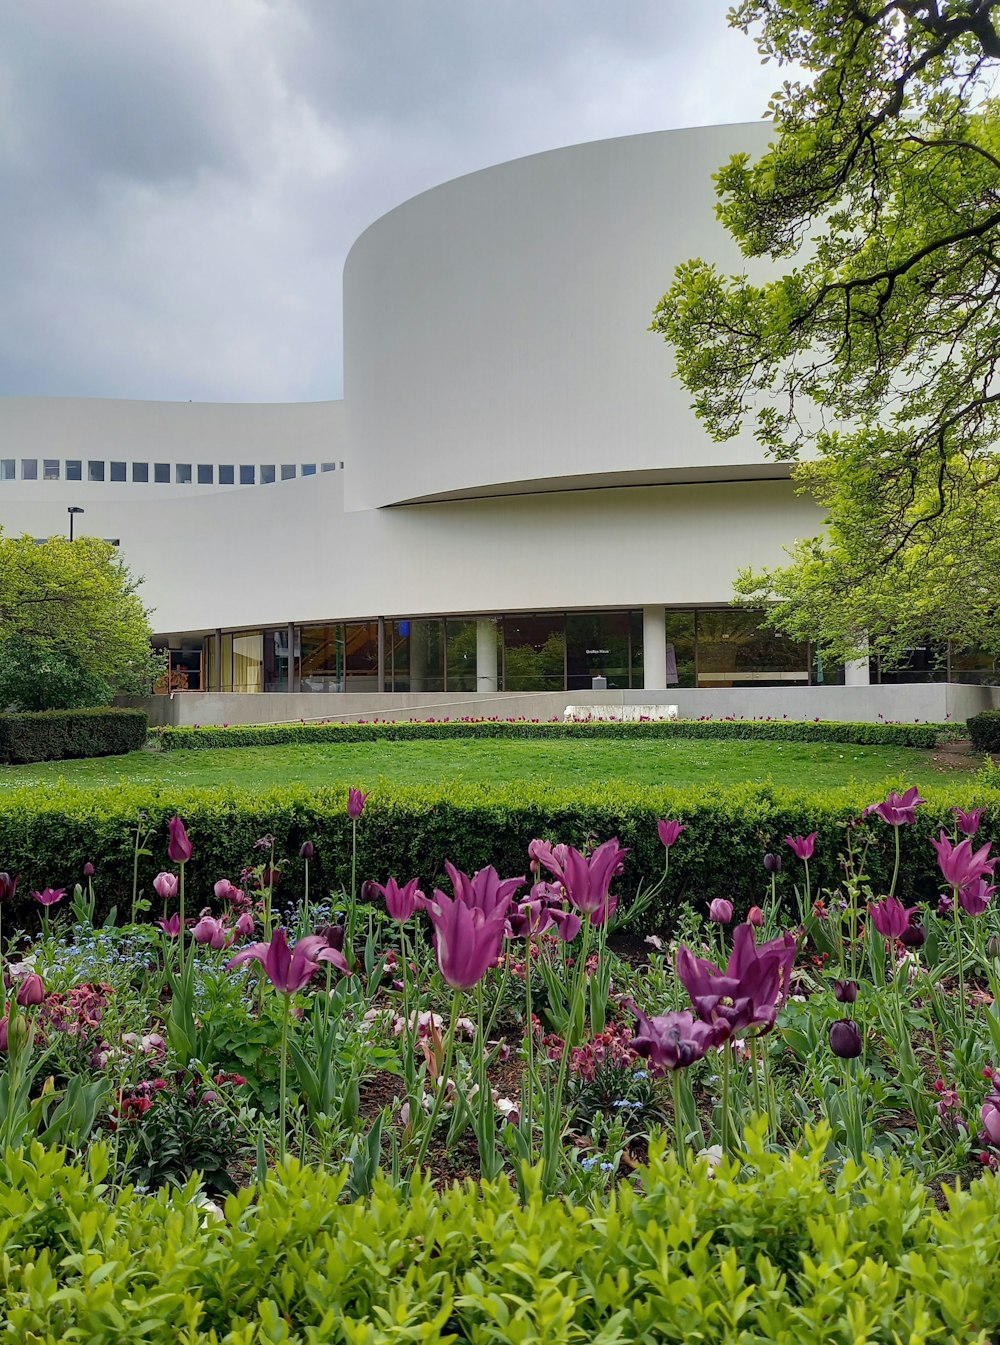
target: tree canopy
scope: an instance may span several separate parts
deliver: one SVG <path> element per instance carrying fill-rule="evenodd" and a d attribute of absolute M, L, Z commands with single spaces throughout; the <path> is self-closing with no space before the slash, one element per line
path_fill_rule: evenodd
<path fill-rule="evenodd" d="M 137 593 L 138 585 L 112 544 L 86 536 L 72 542 L 57 537 L 40 544 L 29 537 L 13 538 L 0 534 L 0 708 L 11 706 L 22 709 L 70 708 L 107 703 L 118 693 L 146 694 L 163 663 L 151 650 L 149 617 Z"/>
<path fill-rule="evenodd" d="M 654 325 L 675 347 L 677 370 L 710 434 L 724 440 L 747 426 L 775 458 L 797 460 L 792 475 L 828 512 L 825 538 L 800 541 L 785 568 L 741 576 L 737 589 L 748 602 L 772 602 L 770 622 L 792 635 L 817 637 L 846 658 L 870 643 L 889 659 L 926 635 L 1000 652 L 1000 461 L 996 449 L 1000 419 L 1000 105 L 988 96 L 1000 53 L 999 2 L 980 0 L 745 0 L 729 14 L 732 25 L 755 34 L 762 57 L 795 70 L 769 104 L 776 136 L 762 158 L 737 153 L 716 175 L 719 217 L 748 259 L 769 258 L 781 269 L 762 283 L 696 259 L 683 263 L 655 312 Z"/>

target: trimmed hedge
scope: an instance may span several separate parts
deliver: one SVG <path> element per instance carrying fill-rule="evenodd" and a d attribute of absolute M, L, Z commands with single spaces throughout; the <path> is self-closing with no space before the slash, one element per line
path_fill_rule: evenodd
<path fill-rule="evenodd" d="M 1000 754 L 1000 710 L 982 712 L 969 718 L 967 726 L 973 747 L 977 752 Z"/>
<path fill-rule="evenodd" d="M 880 797 L 866 786 L 807 794 L 766 784 L 684 790 L 640 788 L 614 782 L 601 787 L 562 789 L 540 786 L 375 787 L 358 825 L 358 880 L 420 877 L 426 885 L 441 881 L 446 858 L 469 872 L 491 863 L 505 876 L 527 873 L 527 844 L 534 837 L 583 845 L 589 836 L 618 838 L 631 849 L 619 889 L 624 907 L 640 882 L 656 881 L 664 868 L 656 824 L 660 817 L 678 818 L 689 826 L 671 852 L 670 881 L 662 909 L 649 914 L 649 923 L 669 924 L 676 902 L 687 900 L 701 907 L 715 896 L 728 896 L 741 912 L 763 899 L 770 885 L 761 863 L 765 851 L 778 851 L 784 860 L 777 891 L 791 903 L 803 869 L 784 843 L 785 836 L 820 832 L 810 870 L 813 889 L 836 886 L 841 878 L 838 858 L 846 844 L 845 822 Z M 346 790 L 287 787 L 264 790 L 150 788 L 123 784 L 117 789 L 89 790 L 61 784 L 20 788 L 0 795 L 0 869 L 22 876 L 18 904 L 3 916 L 5 929 L 38 920 L 32 889 L 71 886 L 88 860 L 97 867 L 96 889 L 103 911 L 131 895 L 134 839 L 140 816 L 151 833 L 149 854 L 140 856 L 139 882 L 148 895 L 156 872 L 167 867 L 167 823 L 178 811 L 186 823 L 195 853 L 187 868 L 188 910 L 211 903 L 213 884 L 223 875 L 237 881 L 242 866 L 265 858 L 253 844 L 264 835 L 274 836 L 276 858 L 285 862 L 277 897 L 288 902 L 301 894 L 302 864 L 297 855 L 303 841 L 312 840 L 317 852 L 310 869 L 315 893 L 344 889 L 350 884 L 351 825 L 346 814 Z M 902 863 L 898 893 L 906 900 L 936 898 L 940 882 L 929 838 L 953 823 L 950 805 L 985 805 L 984 837 L 1000 831 L 1000 790 L 968 788 L 930 791 L 914 826 L 901 827 Z M 867 863 L 874 887 L 888 888 L 894 857 L 892 830 L 874 816 L 863 824 L 873 836 Z"/>
<path fill-rule="evenodd" d="M 82 709 L 0 714 L 0 763 L 21 764 L 40 761 L 124 754 L 143 747 L 148 735 L 148 716 L 141 710 L 108 707 Z"/>
<path fill-rule="evenodd" d="M 521 719 L 487 720 L 316 722 L 285 724 L 194 727 L 159 727 L 154 735 L 165 750 L 266 746 L 300 743 L 355 743 L 385 740 L 508 739 L 544 738 L 615 739 L 654 738 L 746 739 L 824 742 L 933 748 L 943 735 L 954 735 L 956 726 L 943 724 L 859 723 L 824 721 L 714 719 L 624 722 L 603 721 L 553 722 Z"/>
<path fill-rule="evenodd" d="M 218 1218 L 195 1203 L 194 1187 L 147 1196 L 131 1188 L 109 1193 L 107 1146 L 95 1146 L 86 1165 L 35 1144 L 28 1158 L 11 1152 L 0 1186 L 0 1316 L 8 1341 L 172 1344 L 177 1341 L 245 1345 L 386 1345 L 398 1343 L 501 1345 L 698 1341 L 705 1345 L 774 1345 L 937 1344 L 986 1345 L 1000 1330 L 1000 1177 L 987 1173 L 968 1188 L 950 1191 L 943 1211 L 901 1162 L 847 1164 L 828 1178 L 827 1131 L 818 1127 L 800 1152 L 775 1155 L 752 1133 L 745 1166 L 721 1164 L 712 1177 L 703 1162 L 684 1173 L 656 1138 L 638 1180 L 582 1203 L 530 1194 L 522 1206 L 509 1182 L 457 1184 L 441 1192 L 420 1178 L 397 1188 L 378 1176 L 367 1199 L 344 1200 L 349 1172 L 305 1168 L 292 1160 L 257 1187 L 228 1197 Z"/>

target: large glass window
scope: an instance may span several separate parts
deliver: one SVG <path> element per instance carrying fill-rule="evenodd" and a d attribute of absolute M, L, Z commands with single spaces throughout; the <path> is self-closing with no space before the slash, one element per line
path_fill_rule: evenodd
<path fill-rule="evenodd" d="M 476 620 L 449 619 L 446 623 L 447 651 L 447 691 L 475 692 L 479 689 L 477 660 L 478 656 L 479 624 Z M 494 663 L 498 673 L 501 665 L 499 627 L 491 622 L 493 641 L 495 645 Z"/>
<path fill-rule="evenodd" d="M 263 639 L 261 631 L 246 631 L 223 636 L 222 645 L 222 690 L 242 693 L 262 691 Z"/>
<path fill-rule="evenodd" d="M 307 692 L 329 692 L 344 690 L 345 665 L 344 628 L 339 622 L 335 624 L 304 626 L 299 629 L 300 653 L 300 690 Z"/>
<path fill-rule="evenodd" d="M 377 621 L 363 623 L 346 623 L 345 629 L 345 691 L 378 691 L 378 632 Z"/>
<path fill-rule="evenodd" d="M 509 691 L 562 690 L 565 685 L 565 616 L 561 613 L 549 615 L 504 617 L 503 622 L 503 690 Z"/>
<path fill-rule="evenodd" d="M 43 480 L 60 480 L 60 475 L 61 465 L 60 460 L 43 460 Z"/>
<path fill-rule="evenodd" d="M 630 686 L 629 627 L 628 613 L 570 613 L 566 619 L 566 652 L 567 690 L 591 689 L 595 678 L 605 678 L 609 689 L 626 689 Z"/>
<path fill-rule="evenodd" d="M 21 459 L 21 480 L 37 480 L 38 471 L 37 459 Z"/>
<path fill-rule="evenodd" d="M 947 644 L 928 641 L 909 649 L 902 660 L 892 665 L 883 665 L 881 660 L 876 661 L 876 676 L 878 681 L 884 684 L 890 684 L 945 681 L 947 676 Z"/>
<path fill-rule="evenodd" d="M 133 483 L 148 483 L 149 479 L 149 464 L 145 462 L 132 462 L 132 479 Z"/>
<path fill-rule="evenodd" d="M 231 464 L 221 464 L 219 467 L 219 475 L 218 479 L 220 485 L 235 485 L 235 467 Z"/>
<path fill-rule="evenodd" d="M 444 646 L 444 621 L 440 619 L 397 620 L 388 624 L 387 688 L 396 691 L 445 691 Z"/>
<path fill-rule="evenodd" d="M 123 461 L 112 461 L 110 464 L 110 480 L 113 482 L 126 482 L 127 478 L 127 464 Z"/>
<path fill-rule="evenodd" d="M 1000 669 L 997 658 L 992 655 L 978 651 L 960 650 L 953 648 L 951 652 L 951 671 L 949 680 L 964 683 L 973 683 L 985 685 L 1000 685 Z"/>
<path fill-rule="evenodd" d="M 694 688 L 696 683 L 695 634 L 695 611 L 666 610 L 665 615 L 666 662 L 666 687 Z"/>
<path fill-rule="evenodd" d="M 290 690 L 288 626 L 265 630 L 263 645 L 264 666 L 263 675 L 264 690 L 270 692 L 284 692 Z"/>
<path fill-rule="evenodd" d="M 757 685 L 807 684 L 809 680 L 809 653 L 805 644 L 790 640 L 762 626 L 760 613 L 736 609 L 710 610 L 704 609 L 697 612 L 697 683 L 699 687 Z"/>

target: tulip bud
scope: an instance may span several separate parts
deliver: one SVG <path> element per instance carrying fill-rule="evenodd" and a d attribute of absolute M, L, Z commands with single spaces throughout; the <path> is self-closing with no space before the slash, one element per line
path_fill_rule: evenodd
<path fill-rule="evenodd" d="M 762 910 L 759 906 L 753 906 L 748 913 L 747 918 L 747 923 L 756 928 L 761 928 L 764 924 L 764 914 Z"/>
<path fill-rule="evenodd" d="M 13 1005 L 9 1005 L 9 1015 L 0 1022 L 0 1051 L 7 1051 L 13 1056 L 17 1055 L 28 1041 L 28 1027 L 23 1015 L 18 1013 Z"/>
<path fill-rule="evenodd" d="M 310 860 L 314 859 L 315 849 L 313 842 L 307 840 L 301 845 L 299 853 L 299 857 L 304 860 Z"/>
<path fill-rule="evenodd" d="M 764 855 L 763 863 L 765 871 L 770 875 L 777 875 L 781 870 L 781 856 L 775 853 L 768 853 Z"/>
<path fill-rule="evenodd" d="M 857 982 L 849 980 L 848 981 L 834 980 L 834 991 L 835 999 L 841 1003 L 853 1003 L 856 1001 L 858 990 Z"/>
<path fill-rule="evenodd" d="M 834 1055 L 842 1059 L 854 1059 L 862 1054 L 862 1038 L 860 1029 L 854 1021 L 847 1019 L 841 1019 L 831 1024 L 829 1031 L 829 1044 Z"/>
<path fill-rule="evenodd" d="M 12 879 L 8 873 L 4 872 L 0 872 L 0 903 L 14 898 L 19 879 L 16 877 Z"/>
<path fill-rule="evenodd" d="M 348 817 L 352 820 L 357 820 L 362 815 L 367 795 L 360 790 L 355 788 L 350 788 L 348 800 Z"/>
<path fill-rule="evenodd" d="M 364 881 L 361 886 L 360 893 L 360 898 L 362 902 L 368 903 L 377 901 L 381 895 L 379 885 L 373 880 L 369 879 Z"/>
<path fill-rule="evenodd" d="M 722 898 L 716 898 L 711 901 L 709 909 L 709 918 L 713 923 L 727 925 L 733 920 L 733 906 L 731 902 Z"/>
<path fill-rule="evenodd" d="M 922 947 L 926 941 L 927 935 L 925 927 L 921 923 L 913 922 L 904 929 L 900 936 L 900 941 L 905 947 L 914 949 Z"/>
<path fill-rule="evenodd" d="M 88 879 L 93 877 L 96 871 L 94 865 L 88 861 L 83 867 L 83 876 Z"/>
<path fill-rule="evenodd" d="M 228 900 L 233 889 L 233 885 L 228 878 L 222 878 L 215 883 L 213 889 L 215 897 L 220 900 Z"/>
<path fill-rule="evenodd" d="M 33 1007 L 43 1004 L 45 997 L 45 988 L 41 976 L 36 973 L 31 972 L 21 980 L 16 993 L 17 1004 L 22 1007 Z"/>
<path fill-rule="evenodd" d="M 185 863 L 191 859 L 193 851 L 183 821 L 179 816 L 175 816 L 169 823 L 169 831 L 168 854 L 173 863 Z"/>
<path fill-rule="evenodd" d="M 177 895 L 179 885 L 177 876 L 168 872 L 160 872 L 153 881 L 153 887 L 158 896 L 165 901 L 171 899 Z"/>
<path fill-rule="evenodd" d="M 987 944 L 987 953 L 991 960 L 995 960 L 1000 958 L 1000 938 L 995 933 L 989 937 Z"/>

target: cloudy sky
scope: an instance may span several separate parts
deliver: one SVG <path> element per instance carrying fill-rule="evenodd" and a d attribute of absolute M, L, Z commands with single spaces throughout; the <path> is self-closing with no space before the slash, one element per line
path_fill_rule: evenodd
<path fill-rule="evenodd" d="M 341 395 L 341 270 L 352 240 L 377 216 L 426 187 L 500 161 L 567 144 L 670 127 L 757 119 L 779 75 L 761 64 L 750 40 L 727 29 L 726 0 L 27 0 L 4 6 L 0 38 L 0 394 L 260 401 L 331 398 Z M 651 304 L 667 279 L 651 276 Z"/>

